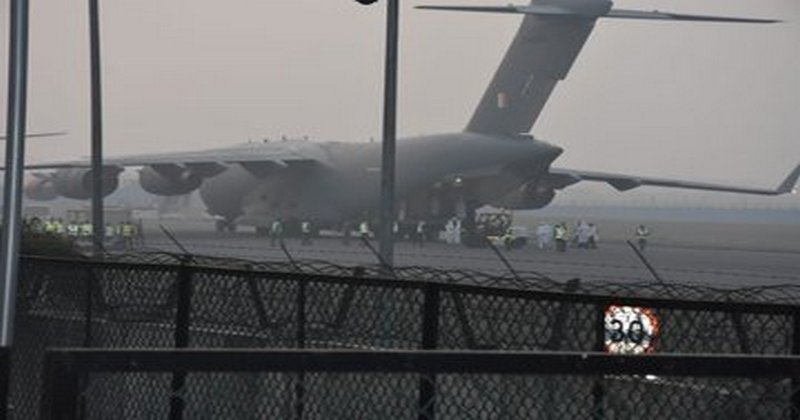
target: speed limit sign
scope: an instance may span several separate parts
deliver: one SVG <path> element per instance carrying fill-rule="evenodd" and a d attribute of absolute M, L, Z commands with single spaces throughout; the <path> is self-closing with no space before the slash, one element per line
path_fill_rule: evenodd
<path fill-rule="evenodd" d="M 654 351 L 659 331 L 659 322 L 652 309 L 632 306 L 622 306 L 610 305 L 605 312 L 605 348 L 607 352 L 618 354 L 637 354 L 650 353 Z"/>

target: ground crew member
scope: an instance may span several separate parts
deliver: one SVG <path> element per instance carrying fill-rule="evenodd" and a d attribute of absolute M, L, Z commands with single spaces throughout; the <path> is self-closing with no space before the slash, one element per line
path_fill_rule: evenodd
<path fill-rule="evenodd" d="M 419 247 L 423 247 L 426 237 L 426 224 L 424 220 L 421 220 L 417 222 L 415 234 L 416 243 Z"/>
<path fill-rule="evenodd" d="M 80 228 L 77 222 L 73 221 L 74 222 L 70 222 L 67 226 L 67 235 L 72 239 L 74 239 L 78 237 L 80 233 Z"/>
<path fill-rule="evenodd" d="M 645 250 L 647 243 L 647 239 L 650 234 L 650 232 L 648 228 L 642 224 L 637 227 L 636 231 L 637 245 L 639 250 L 643 252 Z"/>
<path fill-rule="evenodd" d="M 312 245 L 311 238 L 311 222 L 307 220 L 301 221 L 301 245 L 305 246 L 306 245 Z"/>
<path fill-rule="evenodd" d="M 359 226 L 359 233 L 362 239 L 369 239 L 370 236 L 370 232 L 369 225 L 368 221 L 364 220 Z"/>
<path fill-rule="evenodd" d="M 65 235 L 66 231 L 66 228 L 64 223 L 62 219 L 58 218 L 54 223 L 54 230 L 55 234 L 61 236 Z"/>
<path fill-rule="evenodd" d="M 116 235 L 116 231 L 115 226 L 109 223 L 106 223 L 105 228 L 105 237 L 106 241 L 109 241 L 113 239 Z"/>
<path fill-rule="evenodd" d="M 123 239 L 124 243 L 126 249 L 130 249 L 133 247 L 134 235 L 134 225 L 128 221 L 126 221 L 121 224 L 121 235 Z"/>
<path fill-rule="evenodd" d="M 55 234 L 55 224 L 54 219 L 50 218 L 44 222 L 43 228 L 43 232 L 51 235 Z"/>
<path fill-rule="evenodd" d="M 597 248 L 597 244 L 599 241 L 599 232 L 597 226 L 593 223 L 589 223 L 589 246 L 592 250 Z"/>
<path fill-rule="evenodd" d="M 566 224 L 563 222 L 556 225 L 554 229 L 554 234 L 556 243 L 556 247 L 557 251 L 562 252 L 566 252 L 567 240 L 567 231 Z"/>
<path fill-rule="evenodd" d="M 87 220 L 85 220 L 80 226 L 80 236 L 88 238 L 92 236 L 92 224 Z"/>
<path fill-rule="evenodd" d="M 276 243 L 282 242 L 283 230 L 283 224 L 280 218 L 274 220 L 271 226 L 270 234 L 271 240 L 271 246 L 275 247 Z"/>

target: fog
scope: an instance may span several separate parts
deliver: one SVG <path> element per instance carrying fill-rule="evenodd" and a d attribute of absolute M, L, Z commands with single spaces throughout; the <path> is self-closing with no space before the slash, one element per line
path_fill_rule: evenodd
<path fill-rule="evenodd" d="M 316 140 L 367 141 L 380 138 L 385 3 L 364 7 L 351 0 L 243 0 L 228 2 L 204 0 L 115 0 L 102 3 L 105 150 L 107 155 L 211 148 L 266 137 L 309 137 Z M 533 130 L 535 136 L 566 149 L 554 166 L 773 187 L 800 161 L 800 3 L 796 0 L 728 0 L 722 1 L 652 0 L 616 2 L 618 7 L 703 14 L 774 18 L 788 21 L 777 25 L 722 24 L 600 20 L 568 77 L 558 87 Z M 413 5 L 477 3 L 470 0 L 403 1 L 398 134 L 402 136 L 462 130 L 518 26 L 520 17 L 414 10 Z M 28 142 L 28 162 L 75 158 L 89 154 L 88 50 L 87 1 L 39 0 L 32 3 L 29 102 L 29 131 L 68 130 L 68 136 Z M 7 56 L 8 0 L 1 0 L 0 53 Z M 787 206 L 798 206 L 798 196 L 778 199 Z M 6 76 L 3 72 L 0 94 L 6 98 Z M 508 4 L 507 0 L 486 0 L 480 4 Z M 659 194 L 661 190 L 651 189 L 638 195 Z"/>

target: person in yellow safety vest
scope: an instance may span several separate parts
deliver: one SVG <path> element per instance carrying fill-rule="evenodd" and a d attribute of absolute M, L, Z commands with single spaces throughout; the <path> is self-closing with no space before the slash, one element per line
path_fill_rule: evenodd
<path fill-rule="evenodd" d="M 123 239 L 126 248 L 131 248 L 133 244 L 134 234 L 134 226 L 130 222 L 126 221 L 121 224 L 121 235 Z"/>
<path fill-rule="evenodd" d="M 51 235 L 55 233 L 54 231 L 55 227 L 54 222 L 52 218 L 50 218 L 44 222 L 43 227 L 43 232 Z"/>
<path fill-rule="evenodd" d="M 65 235 L 66 231 L 66 228 L 64 223 L 62 219 L 58 218 L 54 223 L 54 233 L 57 235 L 61 236 Z"/>
<path fill-rule="evenodd" d="M 554 234 L 556 243 L 556 247 L 557 251 L 561 252 L 565 252 L 566 250 L 568 232 L 567 231 L 566 224 L 563 222 L 556 225 L 554 229 Z"/>

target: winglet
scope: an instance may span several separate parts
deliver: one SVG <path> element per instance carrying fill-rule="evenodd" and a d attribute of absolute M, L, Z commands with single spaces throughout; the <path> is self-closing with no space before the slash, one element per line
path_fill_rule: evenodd
<path fill-rule="evenodd" d="M 778 195 L 779 194 L 796 193 L 795 187 L 800 177 L 800 163 L 795 168 L 786 178 L 779 186 L 776 191 Z"/>

